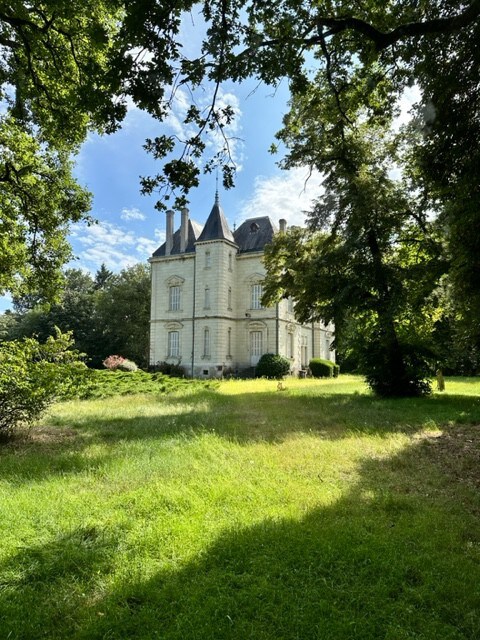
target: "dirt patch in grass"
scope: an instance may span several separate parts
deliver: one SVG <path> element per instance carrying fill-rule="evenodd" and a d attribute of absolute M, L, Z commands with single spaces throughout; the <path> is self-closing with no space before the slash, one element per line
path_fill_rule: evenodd
<path fill-rule="evenodd" d="M 433 461 L 454 481 L 465 484 L 475 489 L 480 489 L 480 425 L 457 425 L 447 428 L 442 432 L 436 432 L 425 434 L 424 444 L 427 455 Z"/>
<path fill-rule="evenodd" d="M 30 428 L 19 428 L 14 431 L 4 445 L 4 449 L 13 449 L 17 452 L 20 450 L 28 450 L 39 445 L 43 448 L 51 446 L 56 448 L 59 446 L 68 444 L 78 437 L 78 433 L 72 429 L 64 427 L 42 426 L 35 426 Z"/>

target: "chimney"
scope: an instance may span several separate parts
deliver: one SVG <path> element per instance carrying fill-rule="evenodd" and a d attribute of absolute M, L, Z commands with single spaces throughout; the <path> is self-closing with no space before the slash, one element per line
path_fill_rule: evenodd
<path fill-rule="evenodd" d="M 166 256 L 170 255 L 173 247 L 174 220 L 174 211 L 169 209 L 166 213 L 166 241 L 165 254 Z"/>
<path fill-rule="evenodd" d="M 281 219 L 279 220 L 280 232 L 283 233 L 286 231 L 287 224 L 287 222 L 285 219 Z"/>
<path fill-rule="evenodd" d="M 188 224 L 189 212 L 188 208 L 183 208 L 181 211 L 181 219 L 180 242 L 180 252 L 183 253 L 185 252 L 188 241 Z"/>

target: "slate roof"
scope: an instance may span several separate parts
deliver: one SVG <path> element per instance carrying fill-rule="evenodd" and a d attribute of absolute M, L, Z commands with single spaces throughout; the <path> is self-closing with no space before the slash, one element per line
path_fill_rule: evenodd
<path fill-rule="evenodd" d="M 234 241 L 239 247 L 240 253 L 247 252 L 263 251 L 266 244 L 271 242 L 275 233 L 277 233 L 277 229 L 268 216 L 261 216 L 263 217 L 250 218 L 243 222 L 234 233 Z"/>
<path fill-rule="evenodd" d="M 188 241 L 186 247 L 185 253 L 191 253 L 195 252 L 195 248 L 194 244 L 197 240 L 202 231 L 202 226 L 198 223 L 189 219 L 188 222 Z M 176 255 L 180 254 L 180 227 L 173 235 L 173 247 L 170 255 Z M 158 257 L 165 256 L 166 243 L 164 243 L 153 253 L 152 257 Z"/>
<path fill-rule="evenodd" d="M 219 202 L 218 194 L 215 199 L 215 203 L 211 211 L 200 236 L 198 239 L 199 242 L 213 240 L 226 240 L 231 242 L 235 242 L 234 237 L 231 232 L 223 210 Z"/>
<path fill-rule="evenodd" d="M 266 244 L 270 243 L 278 228 L 273 224 L 268 216 L 264 216 L 246 219 L 232 234 L 217 195 L 215 199 L 215 203 L 203 228 L 201 225 L 192 220 L 188 219 L 188 240 L 185 253 L 195 253 L 195 242 L 219 240 L 225 240 L 237 244 L 240 253 L 263 251 Z M 173 235 L 173 247 L 170 255 L 180 255 L 180 228 Z M 165 256 L 165 242 L 154 252 L 152 257 L 160 257 Z"/>

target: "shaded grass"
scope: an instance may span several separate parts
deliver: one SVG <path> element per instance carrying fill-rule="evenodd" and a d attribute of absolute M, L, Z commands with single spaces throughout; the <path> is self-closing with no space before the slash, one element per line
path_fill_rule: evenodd
<path fill-rule="evenodd" d="M 0 627 L 6 638 L 212 638 L 300 638 L 473 639 L 480 636 L 480 553 L 478 476 L 480 407 L 478 381 L 447 381 L 447 393 L 420 400 L 379 401 L 367 394 L 359 379 L 343 376 L 337 381 L 287 381 L 285 393 L 266 381 L 224 382 L 217 391 L 186 388 L 175 396 L 135 396 L 58 405 L 38 428 L 0 452 Z"/>

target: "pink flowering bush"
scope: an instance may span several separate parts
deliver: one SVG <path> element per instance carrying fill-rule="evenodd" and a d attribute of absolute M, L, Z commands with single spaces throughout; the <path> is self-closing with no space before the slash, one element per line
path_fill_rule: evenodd
<path fill-rule="evenodd" d="M 124 357 L 117 355 L 110 355 L 103 361 L 103 365 L 108 369 L 113 370 L 119 369 L 126 359 Z"/>
<path fill-rule="evenodd" d="M 129 372 L 130 371 L 136 371 L 138 368 L 134 362 L 123 357 L 118 355 L 110 355 L 103 361 L 103 365 L 108 369 L 113 371 L 117 370 Z"/>

